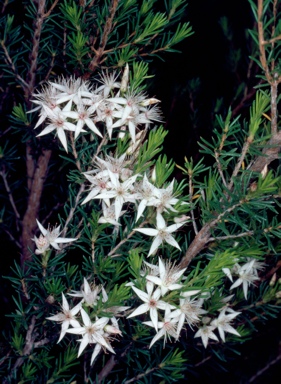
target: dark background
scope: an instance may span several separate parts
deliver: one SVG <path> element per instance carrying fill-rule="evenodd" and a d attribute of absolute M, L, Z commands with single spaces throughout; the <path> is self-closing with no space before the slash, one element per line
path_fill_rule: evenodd
<path fill-rule="evenodd" d="M 254 87 L 257 83 L 258 68 L 253 65 L 251 77 L 247 78 L 250 61 L 249 57 L 256 49 L 255 45 L 248 33 L 248 29 L 255 29 L 255 25 L 250 6 L 247 0 L 226 1 L 222 0 L 190 0 L 187 8 L 186 19 L 192 25 L 194 34 L 177 46 L 181 53 L 166 54 L 164 63 L 154 62 L 155 79 L 153 85 L 156 97 L 162 101 L 161 105 L 165 120 L 165 126 L 169 131 L 165 143 L 164 152 L 178 164 L 184 166 L 184 156 L 198 160 L 201 156 L 198 143 L 201 137 L 208 139 L 212 136 L 216 112 L 225 116 L 230 106 L 236 116 L 241 114 L 241 119 L 248 116 L 253 96 L 242 102 L 242 96 L 236 98 L 236 91 L 242 82 L 247 82 L 249 96 L 254 95 Z M 246 342 L 238 348 L 238 355 L 229 354 L 227 362 L 218 362 L 216 367 L 213 362 L 206 361 L 194 369 L 194 376 L 188 377 L 182 382 L 197 383 L 213 383 L 244 384 L 248 383 L 261 384 L 276 384 L 281 382 L 281 326 L 281 316 L 260 326 L 258 333 L 253 335 L 254 339 Z M 220 24 L 221 17 L 227 17 L 229 28 L 232 33 L 231 39 L 227 39 Z M 237 65 L 233 65 L 232 54 L 240 49 L 240 58 Z M 196 86 L 190 87 L 190 82 L 199 79 Z M 207 353 L 202 357 L 202 361 L 207 357 Z M 221 99 L 221 103 L 216 102 Z"/>

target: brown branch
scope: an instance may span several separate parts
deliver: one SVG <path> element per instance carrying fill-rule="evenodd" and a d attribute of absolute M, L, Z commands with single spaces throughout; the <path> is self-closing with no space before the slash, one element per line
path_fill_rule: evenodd
<path fill-rule="evenodd" d="M 248 383 L 256 382 L 255 381 L 256 379 L 275 364 L 279 362 L 281 358 L 281 353 L 279 353 L 277 357 L 269 362 L 266 366 L 259 370 L 249 379 Z"/>
<path fill-rule="evenodd" d="M 84 76 L 85 79 L 89 78 L 92 72 L 94 72 L 100 63 L 104 54 L 105 49 L 108 39 L 109 35 L 112 30 L 114 17 L 119 3 L 119 0 L 112 0 L 112 2 L 111 7 L 109 11 L 109 15 L 106 21 L 104 28 L 103 35 L 102 35 L 99 47 L 94 57 L 90 63 L 89 66 L 90 73 L 86 73 Z"/>
<path fill-rule="evenodd" d="M 35 24 L 34 33 L 32 41 L 32 50 L 29 57 L 30 61 L 30 67 L 26 77 L 26 81 L 28 86 L 25 90 L 25 96 L 27 103 L 29 103 L 30 97 L 34 90 L 36 79 L 37 67 L 38 63 L 39 47 L 41 34 L 43 25 L 44 17 L 44 13 L 46 0 L 38 0 L 38 7 L 36 19 Z"/>
<path fill-rule="evenodd" d="M 46 14 L 45 12 L 43 16 L 45 18 L 49 17 L 51 13 L 58 3 L 59 0 L 55 0 L 53 4 L 51 6 L 49 10 L 48 12 L 47 10 Z"/>
<path fill-rule="evenodd" d="M 8 195 L 8 197 L 12 206 L 14 213 L 16 217 L 16 223 L 17 231 L 19 231 L 19 225 L 20 215 L 17 209 L 13 196 L 8 183 L 6 175 L 4 170 L 2 170 L 1 169 L 0 174 L 3 180 L 6 191 Z"/>
<path fill-rule="evenodd" d="M 25 359 L 24 356 L 26 356 L 30 354 L 34 346 L 34 341 L 37 336 L 37 335 L 34 331 L 36 319 L 35 315 L 31 318 L 31 322 L 28 328 L 26 335 L 25 344 L 24 348 L 22 352 L 23 357 L 19 357 L 16 361 L 14 365 L 11 369 L 11 371 L 10 375 L 5 378 L 7 379 L 4 379 L 3 384 L 7 384 L 10 383 L 10 379 L 15 376 L 14 375 L 17 370 L 23 363 Z"/>
<path fill-rule="evenodd" d="M 152 368 L 147 370 L 144 372 L 140 374 L 139 374 L 131 379 L 124 382 L 126 383 L 123 384 L 127 384 L 135 382 L 135 383 L 140 379 L 155 371 L 156 370 L 160 369 L 158 365 L 157 367 Z"/>
<path fill-rule="evenodd" d="M 272 78 L 270 74 L 270 73 L 266 58 L 266 54 L 264 44 L 265 41 L 264 36 L 264 30 L 262 18 L 263 18 L 263 0 L 258 0 L 258 7 L 257 11 L 258 15 L 258 35 L 259 43 L 260 57 L 260 61 L 265 72 L 266 77 L 268 82 L 271 84 Z"/>
<path fill-rule="evenodd" d="M 277 35 L 279 36 L 269 39 L 271 40 L 263 41 L 262 44 L 265 45 L 272 44 L 279 40 L 281 40 L 281 35 Z"/>
<path fill-rule="evenodd" d="M 30 191 L 32 186 L 32 182 L 35 170 L 35 161 L 33 157 L 33 151 L 31 145 L 31 141 L 28 141 L 26 145 L 26 161 L 27 179 L 27 186 L 29 191 Z"/>
<path fill-rule="evenodd" d="M 192 173 L 189 173 L 189 196 L 190 204 L 192 204 L 193 194 L 192 176 Z M 194 231 L 196 235 L 198 234 L 198 230 L 194 215 L 194 211 L 192 208 L 190 211 L 191 215 L 192 223 Z"/>
<path fill-rule="evenodd" d="M 28 85 L 24 79 L 17 73 L 17 70 L 15 66 L 13 61 L 12 60 L 6 47 L 5 44 L 4 40 L 1 41 L 1 46 L 4 52 L 5 58 L 5 60 L 12 70 L 16 78 L 22 85 L 23 89 L 25 89 L 29 86 Z"/>
<path fill-rule="evenodd" d="M 118 361 L 115 356 L 116 355 L 111 355 L 110 359 L 107 362 L 103 368 L 98 375 L 98 379 L 96 383 L 97 384 L 99 383 L 108 376 L 114 367 L 117 363 Z"/>
<path fill-rule="evenodd" d="M 85 188 L 85 183 L 81 184 L 80 188 L 77 194 L 74 205 L 70 210 L 70 211 L 67 218 L 66 219 L 64 226 L 64 227 L 61 233 L 61 237 L 65 237 L 68 227 L 69 222 L 70 222 L 73 217 L 77 206 L 80 200 L 81 194 L 84 192 Z"/>
<path fill-rule="evenodd" d="M 194 257 L 203 249 L 210 240 L 211 236 L 211 229 L 215 227 L 222 219 L 226 214 L 231 213 L 235 209 L 243 204 L 245 202 L 241 201 L 239 203 L 235 204 L 227 209 L 216 217 L 215 219 L 210 222 L 205 224 L 196 236 L 190 245 L 187 251 L 179 264 L 179 268 L 182 269 L 186 268 Z"/>
<path fill-rule="evenodd" d="M 250 171 L 257 172 L 261 172 L 264 168 L 267 164 L 268 165 L 274 160 L 279 158 L 278 154 L 280 149 L 281 143 L 281 130 L 271 137 L 269 141 L 265 144 L 260 157 L 259 155 L 256 160 L 252 165 L 250 168 Z"/>
<path fill-rule="evenodd" d="M 21 265 L 23 266 L 26 261 L 31 259 L 31 254 L 28 248 L 34 249 L 33 243 L 31 239 L 33 235 L 33 233 L 37 226 L 36 221 L 39 209 L 41 194 L 42 194 L 44 182 L 47 174 L 48 166 L 51 155 L 51 150 L 42 150 L 42 154 L 38 157 L 37 166 L 34 173 L 34 177 L 32 183 L 28 199 L 27 208 L 23 218 L 22 225 L 22 239 L 21 237 L 22 246 Z"/>

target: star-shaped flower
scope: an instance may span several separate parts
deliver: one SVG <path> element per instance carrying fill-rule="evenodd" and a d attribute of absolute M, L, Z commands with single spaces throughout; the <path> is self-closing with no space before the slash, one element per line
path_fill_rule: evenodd
<path fill-rule="evenodd" d="M 38 220 L 36 220 L 39 228 L 42 234 L 39 238 L 38 240 L 36 237 L 33 239 L 38 247 L 40 241 L 41 244 L 43 240 L 43 239 L 42 235 L 44 236 L 45 242 L 45 247 L 47 244 L 50 245 L 57 250 L 60 250 L 58 243 L 66 243 L 71 242 L 77 240 L 77 238 L 65 238 L 59 237 L 60 231 L 60 224 L 58 227 L 50 229 L 51 228 L 45 229 L 42 225 Z M 36 253 L 36 254 L 41 253 L 43 253 L 43 249 L 39 248 Z M 49 249 L 47 248 L 47 246 L 45 250 Z"/>
<path fill-rule="evenodd" d="M 146 234 L 146 235 L 155 237 L 155 238 L 152 243 L 148 256 L 152 255 L 165 240 L 168 244 L 169 244 L 181 250 L 180 246 L 171 234 L 181 227 L 186 223 L 186 221 L 172 225 L 167 227 L 164 219 L 162 215 L 158 212 L 156 217 L 157 227 L 156 229 L 150 228 L 136 228 L 135 230 L 142 233 Z"/>
<path fill-rule="evenodd" d="M 158 322 L 157 327 L 157 329 L 160 329 L 154 337 L 151 342 L 149 348 L 151 348 L 154 343 L 162 337 L 164 336 L 164 347 L 167 340 L 167 336 L 169 339 L 171 335 L 175 340 L 178 340 L 178 335 L 176 331 L 176 325 L 178 321 L 176 318 L 172 319 L 169 317 L 170 311 L 170 309 L 167 305 L 166 308 L 163 322 Z M 149 322 L 143 322 L 143 325 L 144 324 L 155 327 L 152 321 L 147 321 Z"/>
<path fill-rule="evenodd" d="M 211 325 L 217 327 L 221 338 L 225 343 L 225 332 L 228 332 L 238 336 L 240 336 L 240 334 L 229 324 L 234 318 L 240 314 L 240 312 L 235 312 L 227 314 L 226 313 L 226 308 L 224 308 L 220 313 L 217 319 L 214 319 L 211 323 Z"/>
<path fill-rule="evenodd" d="M 105 203 L 107 199 L 114 199 L 115 209 L 115 216 L 116 222 L 121 214 L 123 204 L 126 202 L 135 202 L 135 196 L 133 192 L 133 184 L 138 176 L 138 175 L 132 176 L 125 181 L 123 183 L 119 181 L 119 177 L 115 174 L 108 170 L 112 185 L 111 189 L 101 193 L 94 197 L 94 199 L 105 199 Z"/>
<path fill-rule="evenodd" d="M 154 284 L 149 283 L 146 285 L 147 293 L 142 291 L 136 287 L 132 286 L 132 288 L 135 292 L 141 299 L 144 303 L 132 312 L 127 318 L 130 318 L 145 313 L 149 311 L 151 320 L 157 332 L 158 329 L 158 314 L 157 309 L 165 310 L 167 306 L 171 306 L 169 304 L 159 299 L 161 296 L 161 291 L 158 287 L 153 293 Z"/>
<path fill-rule="evenodd" d="M 195 338 L 200 337 L 201 337 L 204 347 L 207 348 L 209 338 L 210 339 L 214 339 L 212 340 L 218 341 L 218 339 L 216 335 L 212 332 L 217 328 L 215 326 L 211 325 L 207 326 L 207 325 L 202 326 L 204 327 L 199 328 L 199 329 L 194 336 Z"/>
<path fill-rule="evenodd" d="M 163 296 L 170 290 L 174 290 L 182 288 L 182 284 L 178 284 L 178 282 L 181 278 L 186 269 L 187 268 L 181 269 L 180 269 L 176 266 L 171 264 L 171 262 L 167 262 L 166 265 L 159 257 L 159 271 L 160 277 L 153 275 L 148 275 L 147 274 L 146 279 L 152 282 L 160 287 L 162 296 Z"/>
<path fill-rule="evenodd" d="M 43 105 L 43 107 L 47 116 L 50 121 L 50 125 L 49 123 L 37 137 L 42 136 L 48 134 L 53 131 L 56 130 L 57 135 L 63 146 L 66 152 L 68 152 L 67 144 L 67 140 L 66 136 L 65 131 L 73 131 L 73 133 L 76 129 L 76 127 L 73 123 L 67 122 L 66 117 L 60 109 L 55 109 L 51 110 L 48 106 Z"/>
<path fill-rule="evenodd" d="M 82 290 L 80 291 L 72 291 L 72 293 L 69 293 L 70 296 L 83 298 L 82 303 L 86 303 L 86 305 L 92 307 L 97 304 L 97 302 L 99 298 L 99 294 L 101 291 L 101 287 L 99 286 L 94 286 L 92 289 L 85 277 L 84 278 L 84 286 Z"/>
<path fill-rule="evenodd" d="M 49 317 L 45 318 L 48 320 L 59 322 L 61 323 L 61 331 L 60 336 L 58 342 L 60 342 L 66 333 L 66 332 L 70 325 L 74 327 L 80 327 L 80 326 L 79 322 L 75 319 L 75 315 L 80 311 L 81 307 L 81 302 L 71 309 L 70 310 L 68 302 L 66 299 L 63 293 L 62 294 L 62 312 L 56 315 Z"/>
<path fill-rule="evenodd" d="M 177 334 L 179 335 L 183 326 L 185 321 L 186 321 L 188 325 L 191 327 L 200 321 L 199 315 L 207 312 L 201 308 L 202 304 L 203 304 L 203 300 L 199 300 L 194 298 L 192 300 L 190 296 L 194 295 L 200 292 L 199 290 L 190 291 L 181 293 L 184 298 L 180 298 L 180 304 L 179 308 L 174 311 L 170 313 L 169 318 L 178 318 L 178 323 Z"/>
<path fill-rule="evenodd" d="M 81 326 L 73 328 L 67 330 L 67 333 L 83 335 L 81 341 L 78 353 L 78 357 L 79 357 L 88 344 L 96 343 L 103 347 L 107 348 L 111 352 L 115 354 L 114 350 L 111 346 L 105 339 L 103 336 L 104 334 L 104 328 L 110 319 L 105 317 L 98 319 L 92 324 L 90 317 L 83 308 L 80 310 L 84 325 L 82 328 Z"/>
<path fill-rule="evenodd" d="M 155 195 L 156 187 L 148 181 L 147 177 L 148 176 L 144 175 L 142 183 L 137 189 L 137 199 L 141 201 L 138 207 L 136 222 L 141 217 L 146 207 L 149 206 L 153 205 L 155 200 Z"/>

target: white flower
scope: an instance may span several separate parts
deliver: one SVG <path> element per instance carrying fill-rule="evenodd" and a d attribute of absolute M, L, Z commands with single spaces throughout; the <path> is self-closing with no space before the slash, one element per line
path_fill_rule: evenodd
<path fill-rule="evenodd" d="M 56 130 L 58 137 L 62 144 L 66 152 L 68 152 L 67 143 L 67 141 L 65 131 L 75 131 L 76 129 L 75 125 L 71 123 L 66 121 L 66 117 L 60 109 L 55 109 L 51 110 L 51 109 L 44 105 L 43 106 L 43 107 L 47 116 L 50 121 L 50 124 L 45 127 L 42 132 L 38 135 L 37 136 L 39 137 L 48 134 L 53 131 Z"/>
<path fill-rule="evenodd" d="M 58 243 L 66 243 L 71 242 L 77 240 L 77 238 L 63 238 L 59 237 L 60 231 L 60 226 L 57 227 L 52 229 L 46 229 L 42 226 L 38 220 L 36 220 L 39 228 L 45 240 L 45 246 L 41 246 L 38 250 L 35 251 L 36 255 L 44 252 L 43 249 L 47 250 L 47 243 L 57 250 L 60 250 Z M 36 244 L 44 243 L 42 236 L 40 236 L 38 240 L 35 236 L 34 240 Z"/>
<path fill-rule="evenodd" d="M 100 75 L 101 79 L 98 79 L 99 82 L 103 84 L 95 90 L 97 91 L 95 92 L 99 92 L 103 91 L 102 93 L 104 97 L 108 97 L 109 93 L 115 88 L 120 88 L 120 82 L 118 82 L 116 81 L 119 76 L 119 74 L 114 71 L 114 72 L 110 74 L 103 72 L 102 71 Z"/>
<path fill-rule="evenodd" d="M 51 86 L 43 86 L 42 88 L 42 92 L 34 94 L 32 95 L 34 96 L 36 100 L 32 100 L 32 102 L 39 105 L 39 106 L 27 112 L 28 113 L 34 112 L 35 111 L 41 108 L 40 115 L 40 117 L 37 123 L 34 128 L 36 128 L 42 123 L 43 123 L 48 116 L 48 113 L 44 110 L 43 105 L 47 106 L 49 109 L 54 110 L 61 110 L 58 106 L 57 99 L 58 92 L 55 88 L 50 85 Z"/>
<path fill-rule="evenodd" d="M 230 290 L 234 289 L 242 284 L 243 286 L 243 290 L 245 299 L 247 299 L 248 288 L 250 284 L 251 286 L 255 281 L 259 280 L 259 278 L 255 269 L 253 269 L 254 264 L 256 259 L 252 259 L 252 261 L 245 264 L 245 265 L 241 266 L 237 265 L 238 271 L 237 271 L 239 278 L 231 285 Z"/>
<path fill-rule="evenodd" d="M 212 325 L 207 326 L 207 325 L 202 326 L 204 327 L 199 328 L 199 329 L 194 336 L 195 338 L 200 337 L 201 337 L 204 347 L 207 348 L 209 338 L 210 339 L 214 339 L 212 340 L 218 341 L 218 339 L 216 335 L 212 332 L 214 331 L 216 327 Z"/>
<path fill-rule="evenodd" d="M 153 205 L 155 198 L 155 193 L 156 187 L 149 182 L 146 175 L 144 175 L 142 183 L 142 185 L 137 188 L 137 199 L 141 201 L 138 207 L 136 222 L 141 217 L 146 207 L 149 206 Z"/>
<path fill-rule="evenodd" d="M 78 353 L 78 357 L 79 357 L 88 344 L 96 343 L 103 347 L 107 348 L 110 352 L 115 353 L 110 344 L 105 340 L 104 336 L 104 328 L 110 319 L 104 317 L 96 320 L 93 324 L 89 316 L 83 308 L 81 308 L 81 315 L 83 320 L 84 326 L 82 327 L 77 327 L 67 330 L 67 333 L 82 335 L 82 339 L 80 341 L 80 345 Z"/>
<path fill-rule="evenodd" d="M 168 263 L 164 264 L 160 257 L 159 259 L 159 271 L 160 277 L 158 277 L 154 275 L 150 275 L 146 276 L 146 279 L 154 283 L 160 287 L 162 296 L 163 296 L 170 290 L 174 290 L 182 288 L 182 284 L 178 284 L 178 282 L 181 278 L 186 269 L 186 268 L 180 270 L 179 268 L 174 265 L 171 264 L 171 262 L 166 262 Z"/>
<path fill-rule="evenodd" d="M 174 311 L 170 313 L 169 318 L 178 318 L 178 323 L 177 334 L 179 335 L 183 326 L 185 321 L 186 321 L 191 328 L 194 325 L 200 321 L 199 315 L 207 313 L 201 308 L 203 303 L 202 299 L 199 300 L 194 298 L 192 299 L 189 297 L 200 292 L 200 290 L 195 290 L 181 293 L 181 296 L 185 297 L 180 299 L 180 304 L 179 308 Z"/>
<path fill-rule="evenodd" d="M 91 117 L 92 113 L 93 113 L 90 109 L 86 109 L 84 105 L 80 103 L 77 107 L 77 111 L 69 111 L 63 112 L 65 116 L 76 120 L 75 136 L 75 140 L 78 136 L 83 130 L 84 125 L 86 125 L 90 130 L 96 134 L 101 137 L 103 137 L 99 130 L 98 130 Z"/>
<path fill-rule="evenodd" d="M 98 221 L 98 223 L 107 223 L 111 224 L 115 226 L 119 226 L 122 225 L 118 223 L 115 219 L 115 205 L 113 204 L 108 207 L 104 202 L 102 202 L 103 216 L 100 217 Z M 126 211 L 121 211 L 119 217 L 123 215 Z"/>
<path fill-rule="evenodd" d="M 71 106 L 72 100 L 75 104 L 79 104 L 82 96 L 87 97 L 92 97 L 89 88 L 89 83 L 84 81 L 80 78 L 75 79 L 74 77 L 70 77 L 66 79 L 62 77 L 58 79 L 58 82 L 49 82 L 49 84 L 58 90 L 57 99 L 57 103 L 60 104 L 67 102 L 70 102 L 68 108 L 71 111 Z"/>
<path fill-rule="evenodd" d="M 82 303 L 86 303 L 86 305 L 92 307 L 97 304 L 97 302 L 99 298 L 99 294 L 101 290 L 101 286 L 96 286 L 92 289 L 89 284 L 85 277 L 84 278 L 84 286 L 82 290 L 80 291 L 72 291 L 72 293 L 67 294 L 74 297 L 79 297 L 83 298 Z"/>
<path fill-rule="evenodd" d="M 91 184 L 90 189 L 91 187 L 91 190 L 87 197 L 83 200 L 82 205 L 93 199 L 94 197 L 100 193 L 102 193 L 111 187 L 111 183 L 109 179 L 109 176 L 101 174 L 95 175 L 97 176 L 92 176 L 84 172 L 84 176 L 89 180 Z M 107 202 L 108 206 L 109 204 L 109 199 Z"/>
<path fill-rule="evenodd" d="M 143 233 L 149 236 L 154 236 L 155 238 L 152 243 L 148 256 L 152 255 L 165 240 L 168 244 L 169 244 L 181 250 L 181 249 L 179 245 L 170 233 L 174 232 L 186 223 L 186 221 L 181 223 L 174 224 L 168 227 L 167 227 L 164 219 L 160 213 L 157 213 L 156 220 L 157 224 L 157 228 L 156 229 L 150 228 L 136 228 L 135 230 L 139 232 Z"/>
<path fill-rule="evenodd" d="M 221 338 L 225 343 L 225 332 L 231 333 L 235 335 L 240 336 L 240 334 L 229 324 L 234 318 L 240 314 L 240 312 L 235 312 L 228 314 L 226 314 L 226 308 L 224 308 L 220 313 L 218 318 L 213 320 L 210 325 L 217 327 Z"/>
<path fill-rule="evenodd" d="M 36 254 L 42 254 L 46 252 L 46 251 L 50 249 L 50 245 L 49 241 L 46 237 L 41 234 L 40 235 L 38 239 L 35 235 L 33 239 L 32 239 L 35 243 L 37 248 L 35 251 Z"/>
<path fill-rule="evenodd" d="M 168 186 L 168 187 L 164 189 L 164 188 L 161 189 L 155 188 L 154 194 L 155 192 L 155 198 L 154 203 L 157 208 L 157 211 L 161 213 L 164 211 L 168 211 L 166 210 L 168 209 L 174 212 L 178 212 L 171 206 L 177 204 L 178 200 L 177 198 L 173 197 L 173 189 L 174 179 Z"/>
<path fill-rule="evenodd" d="M 169 318 L 170 310 L 169 306 L 166 306 L 165 314 L 163 322 L 158 322 L 157 327 L 157 329 L 160 329 L 154 337 L 151 342 L 149 348 L 151 348 L 153 344 L 163 336 L 164 336 L 164 348 L 168 336 L 169 340 L 171 335 L 177 342 L 178 338 L 178 335 L 176 331 L 176 325 L 178 321 L 177 319 L 171 319 Z M 154 325 L 152 321 L 147 321 L 149 322 L 143 322 L 143 324 L 145 324 L 149 326 L 154 327 Z"/>
<path fill-rule="evenodd" d="M 105 177 L 109 177 L 109 171 L 110 171 L 115 174 L 123 181 L 127 180 L 132 174 L 132 171 L 126 166 L 128 166 L 128 162 L 126 159 L 126 154 L 122 154 L 119 158 L 115 158 L 108 155 L 106 155 L 106 160 L 104 160 L 98 157 L 96 158 L 96 162 L 98 165 L 99 169 L 91 170 L 93 171 L 88 171 L 87 174 L 96 173 L 98 177 L 104 176 Z"/>
<path fill-rule="evenodd" d="M 60 342 L 66 333 L 66 332 L 70 325 L 74 327 L 80 327 L 80 326 L 79 322 L 75 319 L 75 315 L 80 311 L 81 307 L 81 302 L 71 309 L 70 310 L 69 305 L 63 293 L 62 294 L 62 312 L 56 315 L 49 317 L 45 318 L 48 320 L 59 322 L 61 323 L 61 331 L 60 336 L 58 342 Z"/>
<path fill-rule="evenodd" d="M 153 293 L 154 284 L 146 284 L 147 293 L 144 292 L 137 288 L 132 285 L 132 288 L 145 304 L 141 305 L 130 314 L 127 318 L 130 318 L 145 313 L 149 311 L 151 320 L 157 332 L 158 329 L 158 314 L 157 309 L 165 310 L 169 304 L 159 299 L 161 295 L 161 291 L 158 287 Z"/>
<path fill-rule="evenodd" d="M 121 214 L 122 207 L 125 202 L 135 202 L 134 192 L 132 194 L 133 188 L 133 184 L 138 176 L 138 175 L 132 176 L 123 183 L 118 180 L 118 176 L 110 171 L 108 171 L 111 181 L 112 185 L 111 189 L 103 192 L 92 198 L 95 199 L 114 199 L 115 209 L 115 218 L 117 221 Z"/>

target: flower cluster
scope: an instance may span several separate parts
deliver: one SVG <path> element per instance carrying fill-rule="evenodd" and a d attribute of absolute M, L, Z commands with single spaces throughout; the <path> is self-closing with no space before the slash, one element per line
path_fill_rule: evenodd
<path fill-rule="evenodd" d="M 243 264 L 242 266 L 237 263 L 234 266 L 231 271 L 229 268 L 223 268 L 223 271 L 233 283 L 233 275 L 239 278 L 231 285 L 230 290 L 236 288 L 242 284 L 245 299 L 247 299 L 248 289 L 249 286 L 254 284 L 254 282 L 259 280 L 258 271 L 264 269 L 265 263 L 257 261 L 256 259 L 249 259 L 247 263 Z"/>
<path fill-rule="evenodd" d="M 183 276 L 186 269 L 180 269 L 169 262 L 165 263 L 160 257 L 158 266 L 144 262 L 148 270 L 142 272 L 146 279 L 146 292 L 136 288 L 134 283 L 129 283 L 136 294 L 143 302 L 140 306 L 133 311 L 127 318 L 138 316 L 149 312 L 150 320 L 142 323 L 154 328 L 156 333 L 151 342 L 150 347 L 159 339 L 164 337 L 164 347 L 168 337 L 173 338 L 177 341 L 184 326 L 186 324 L 193 330 L 194 326 L 200 327 L 193 337 L 201 337 L 204 346 L 207 347 L 209 338 L 218 341 L 217 335 L 213 331 L 217 329 L 223 342 L 225 342 L 225 332 L 240 336 L 238 332 L 229 323 L 240 313 L 235 311 L 226 304 L 219 311 L 219 315 L 216 319 L 205 316 L 201 319 L 201 315 L 206 315 L 207 311 L 203 308 L 204 301 L 208 298 L 195 297 L 202 291 L 194 290 L 184 291 Z M 170 291 L 177 291 L 179 294 L 179 302 L 169 301 L 169 295 Z M 222 302 L 228 301 L 232 296 L 222 300 Z"/>
<path fill-rule="evenodd" d="M 185 224 L 187 220 L 168 226 L 161 213 L 169 211 L 177 212 L 174 206 L 180 201 L 173 194 L 174 180 L 165 188 L 158 188 L 149 182 L 146 174 L 140 182 L 141 175 L 137 174 L 133 175 L 130 166 L 130 161 L 123 156 L 116 158 L 107 155 L 106 160 L 96 157 L 97 168 L 83 174 L 90 183 L 90 191 L 82 203 L 83 205 L 93 199 L 100 199 L 103 203 L 103 216 L 99 219 L 99 223 L 109 223 L 118 226 L 118 219 L 127 211 L 121 211 L 125 203 L 132 203 L 137 205 L 137 214 L 136 221 L 138 221 L 147 207 L 154 207 L 156 212 L 156 229 L 152 228 L 136 228 L 135 230 L 146 235 L 154 237 L 148 256 L 152 255 L 164 241 L 180 250 L 180 246 L 170 233 L 174 232 Z M 183 202 L 180 204 L 188 204 Z"/>
<path fill-rule="evenodd" d="M 117 80 L 119 76 L 116 72 L 110 74 L 103 72 L 100 79 L 98 80 L 101 85 L 94 88 L 90 83 L 79 78 L 59 78 L 57 82 L 48 82 L 41 92 L 35 93 L 33 102 L 39 106 L 29 112 L 40 110 L 40 117 L 35 128 L 45 122 L 46 126 L 38 136 L 42 136 L 55 131 L 65 150 L 68 151 L 67 142 L 67 136 L 66 132 L 73 132 L 76 140 L 80 134 L 88 131 L 100 137 L 107 133 L 111 140 L 114 128 L 123 131 L 127 129 L 134 143 L 136 140 L 136 132 L 140 126 L 147 128 L 154 121 L 161 121 L 161 115 L 157 104 L 159 100 L 152 98 L 147 98 L 145 94 L 137 91 L 131 91 L 128 82 L 128 65 L 124 72 L 121 84 Z"/>
<path fill-rule="evenodd" d="M 113 339 L 115 335 L 122 335 L 116 317 L 104 317 L 98 318 L 95 314 L 98 303 L 101 300 L 104 304 L 107 302 L 108 298 L 106 291 L 102 286 L 97 286 L 91 287 L 87 280 L 84 277 L 84 288 L 80 291 L 75 291 L 68 295 L 83 298 L 77 305 L 70 309 L 68 302 L 62 293 L 62 312 L 47 318 L 49 320 L 61 323 L 61 330 L 58 342 L 60 342 L 67 333 L 81 335 L 82 338 L 78 340 L 80 344 L 79 346 L 78 357 L 79 357 L 86 347 L 93 344 L 95 345 L 91 359 L 91 365 L 101 350 L 101 349 L 110 351 L 112 353 L 116 354 L 110 343 Z M 107 308 L 107 313 L 116 314 L 122 312 L 130 307 L 121 307 L 116 306 Z M 80 314 L 80 318 L 76 316 Z"/>

